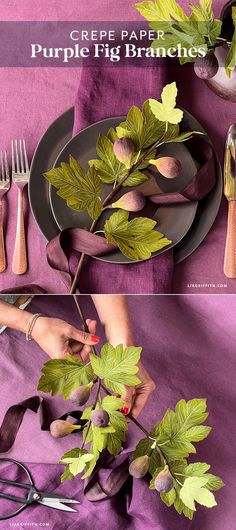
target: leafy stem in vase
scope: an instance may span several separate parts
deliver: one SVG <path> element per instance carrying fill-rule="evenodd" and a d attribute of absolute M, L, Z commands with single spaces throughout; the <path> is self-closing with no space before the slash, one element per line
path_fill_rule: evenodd
<path fill-rule="evenodd" d="M 164 34 L 164 39 L 161 43 L 160 51 L 161 57 L 169 48 L 176 49 L 180 44 L 187 52 L 194 48 L 197 53 L 197 59 L 195 54 L 187 53 L 183 55 L 179 59 L 181 65 L 188 63 L 195 62 L 194 70 L 197 76 L 203 79 L 211 79 L 217 74 L 219 67 L 219 63 L 217 58 L 214 53 L 216 48 L 227 45 L 229 49 L 225 59 L 224 65 L 227 76 L 231 77 L 233 71 L 236 67 L 236 7 L 232 6 L 232 14 L 231 25 L 234 33 L 231 41 L 224 38 L 224 34 L 222 34 L 222 21 L 216 18 L 212 6 L 212 0 L 201 0 L 197 3 L 189 2 L 188 6 L 190 13 L 188 16 L 178 0 L 166 0 L 165 3 L 156 0 L 137 3 L 134 6 L 145 19 L 149 21 L 150 27 L 157 32 L 161 30 Z M 151 48 L 155 49 L 159 48 L 160 44 L 158 39 L 152 42 Z"/>

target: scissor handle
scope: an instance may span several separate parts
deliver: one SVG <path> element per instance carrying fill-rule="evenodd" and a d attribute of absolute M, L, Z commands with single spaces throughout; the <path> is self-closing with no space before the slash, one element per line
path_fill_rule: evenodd
<path fill-rule="evenodd" d="M 17 497 L 12 498 L 12 496 L 5 494 L 0 494 L 0 498 L 5 498 L 9 500 L 13 500 L 16 502 L 20 502 L 21 506 L 13 513 L 9 515 L 6 515 L 0 516 L 0 520 L 6 520 L 14 517 L 22 512 L 32 501 L 30 498 L 32 493 L 34 489 L 34 483 L 31 475 L 27 468 L 20 462 L 14 459 L 6 458 L 0 458 L 0 462 L 7 462 L 18 465 L 26 474 L 30 482 L 30 484 L 23 484 L 12 481 L 8 481 L 4 479 L 0 479 L 2 484 L 3 483 L 7 483 L 6 484 L 10 483 L 10 485 L 15 485 L 22 488 L 30 490 L 29 494 L 27 499 L 21 499 Z"/>
<path fill-rule="evenodd" d="M 27 505 L 32 503 L 32 500 L 28 498 L 23 498 L 8 494 L 0 493 L 0 498 L 16 502 L 16 503 L 25 504 Z"/>
<path fill-rule="evenodd" d="M 24 489 L 32 489 L 32 485 L 30 484 L 19 483 L 17 482 L 5 479 L 1 479 L 0 477 L 0 483 L 3 484 L 10 485 Z"/>

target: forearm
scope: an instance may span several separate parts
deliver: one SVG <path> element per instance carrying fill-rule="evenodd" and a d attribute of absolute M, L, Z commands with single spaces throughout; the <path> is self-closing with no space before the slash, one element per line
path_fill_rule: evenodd
<path fill-rule="evenodd" d="M 107 339 L 111 344 L 115 346 L 122 343 L 126 346 L 134 345 L 132 327 L 129 311 L 127 297 L 122 295 L 93 295 L 92 298 L 96 307 L 100 320 L 104 327 Z"/>
<path fill-rule="evenodd" d="M 31 318 L 33 313 L 23 310 L 19 309 L 16 307 L 4 301 L 0 300 L 0 323 L 3 325 L 21 332 L 26 332 Z"/>

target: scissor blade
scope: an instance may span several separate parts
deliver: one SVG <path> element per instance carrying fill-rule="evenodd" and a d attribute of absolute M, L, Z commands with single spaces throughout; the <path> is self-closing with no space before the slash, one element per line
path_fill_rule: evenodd
<path fill-rule="evenodd" d="M 60 501 L 56 500 L 48 499 L 44 498 L 43 500 L 38 501 L 40 504 L 56 509 L 64 511 L 74 512 L 78 512 L 78 510 L 76 510 L 64 504 L 60 503 Z M 68 500 L 67 501 L 68 503 Z"/>
<path fill-rule="evenodd" d="M 78 500 L 66 498 L 60 497 L 44 497 L 44 501 L 45 500 L 48 502 L 46 503 L 59 502 L 69 504 L 80 504 L 80 502 Z"/>

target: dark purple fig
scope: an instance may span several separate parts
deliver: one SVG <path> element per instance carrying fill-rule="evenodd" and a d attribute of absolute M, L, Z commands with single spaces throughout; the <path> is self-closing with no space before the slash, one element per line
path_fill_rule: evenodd
<path fill-rule="evenodd" d="M 116 158 L 128 168 L 130 167 L 130 163 L 135 153 L 135 147 L 132 141 L 128 138 L 120 138 L 115 141 L 113 146 L 113 150 L 116 157 Z"/>
<path fill-rule="evenodd" d="M 79 406 L 83 406 L 88 400 L 90 396 L 92 386 L 89 384 L 87 385 L 83 385 L 73 391 L 70 396 L 70 400 L 75 404 Z"/>
<path fill-rule="evenodd" d="M 150 160 L 150 163 L 156 167 L 159 172 L 160 173 L 165 177 L 171 179 L 176 178 L 180 173 L 182 169 L 182 166 L 180 161 L 173 157 L 162 157 L 155 160 Z"/>
<path fill-rule="evenodd" d="M 114 203 L 113 203 L 108 207 L 113 208 L 120 208 L 129 212 L 137 212 L 143 209 L 146 203 L 146 199 L 142 192 L 136 191 L 130 191 L 125 194 L 121 197 Z"/>
<path fill-rule="evenodd" d="M 200 78 L 206 80 L 213 78 L 217 73 L 219 68 L 219 64 L 217 59 L 214 53 L 213 52 L 209 52 L 205 57 L 198 57 L 195 62 L 194 67 L 195 74 Z"/>
<path fill-rule="evenodd" d="M 64 437 L 70 434 L 75 430 L 78 430 L 82 427 L 75 425 L 74 425 L 67 421 L 61 420 L 56 420 L 51 423 L 50 427 L 50 431 L 51 435 L 55 438 L 59 438 Z"/>
<path fill-rule="evenodd" d="M 168 466 L 165 466 L 165 467 L 157 476 L 154 482 L 155 485 L 155 489 L 160 493 L 166 493 L 170 491 L 173 487 L 173 478 L 171 474 Z"/>
<path fill-rule="evenodd" d="M 95 426 L 100 428 L 105 427 L 108 425 L 109 421 L 109 416 L 107 412 L 103 409 L 101 408 L 96 410 L 95 410 L 91 413 L 90 417 L 91 421 Z"/>
<path fill-rule="evenodd" d="M 138 457 L 132 461 L 129 467 L 129 472 L 131 476 L 138 479 L 143 478 L 146 474 L 148 470 L 149 466 L 149 458 L 146 454 L 142 456 Z"/>

